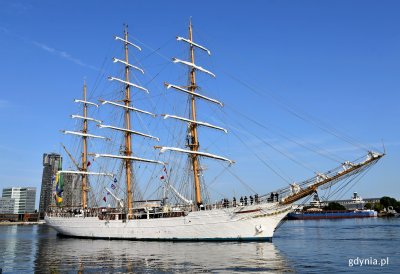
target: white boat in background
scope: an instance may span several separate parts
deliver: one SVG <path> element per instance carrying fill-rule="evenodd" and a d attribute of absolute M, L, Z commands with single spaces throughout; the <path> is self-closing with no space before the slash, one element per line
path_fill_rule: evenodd
<path fill-rule="evenodd" d="M 157 116 L 151 112 L 134 107 L 130 89 L 148 93 L 148 89 L 131 81 L 131 72 L 144 73 L 143 69 L 129 63 L 129 48 L 142 49 L 129 40 L 128 32 L 126 27 L 123 37 L 116 37 L 117 43 L 122 43 L 125 55 L 123 59 L 113 58 L 114 63 L 121 65 L 124 70 L 124 78 L 109 77 L 109 80 L 122 86 L 125 96 L 116 100 L 103 100 L 99 103 L 87 101 L 85 84 L 83 99 L 74 101 L 83 105 L 83 114 L 72 117 L 83 120 L 83 128 L 79 131 L 65 131 L 66 134 L 74 134 L 82 139 L 82 158 L 80 164 L 76 164 L 77 170 L 64 170 L 57 172 L 58 188 L 57 198 L 60 206 L 46 213 L 45 222 L 63 235 L 86 238 L 151 240 L 256 240 L 263 241 L 271 239 L 277 226 L 292 208 L 293 203 L 314 193 L 318 187 L 325 185 L 331 186 L 339 181 L 364 171 L 378 161 L 384 154 L 369 152 L 366 158 L 352 163 L 348 162 L 337 168 L 324 173 L 320 173 L 308 180 L 260 196 L 255 193 L 247 198 L 224 200 L 219 203 L 206 202 L 204 198 L 200 173 L 202 169 L 199 160 L 204 157 L 233 164 L 229 158 L 200 150 L 197 128 L 203 127 L 228 133 L 226 129 L 197 119 L 196 101 L 199 100 L 222 107 L 222 102 L 201 94 L 196 79 L 196 72 L 215 77 L 214 73 L 196 64 L 194 60 L 195 51 L 201 51 L 211 56 L 211 51 L 193 40 L 192 24 L 190 22 L 188 38 L 177 37 L 178 41 L 189 46 L 189 61 L 174 58 L 173 62 L 187 67 L 189 82 L 184 86 L 166 83 L 165 87 L 188 97 L 189 117 L 182 117 L 172 114 L 164 114 L 164 119 L 171 118 L 187 124 L 186 147 L 155 146 L 162 152 L 169 151 L 173 153 L 186 154 L 189 165 L 188 173 L 194 189 L 192 197 L 187 197 L 175 188 L 173 183 L 168 180 L 163 181 L 164 195 L 166 191 L 180 202 L 171 204 L 165 195 L 156 200 L 145 200 L 135 201 L 134 196 L 135 188 L 132 161 L 164 166 L 165 173 L 162 177 L 167 176 L 167 162 L 145 158 L 132 154 L 132 136 L 139 136 L 157 141 L 161 138 L 131 129 L 131 113 L 134 112 L 138 115 Z M 116 170 L 89 172 L 87 139 L 106 139 L 106 137 L 88 133 L 88 123 L 97 123 L 99 128 L 122 132 L 125 138 L 121 154 L 95 153 L 95 157 L 121 161 L 123 168 L 123 176 L 126 186 L 126 197 L 122 198 L 115 194 L 112 188 L 104 188 L 115 202 L 115 207 L 99 207 L 89 202 L 89 193 L 92 189 L 88 184 L 88 176 L 116 177 Z M 73 209 L 62 207 L 61 175 L 68 173 L 77 174 L 82 177 L 82 202 L 80 206 Z M 106 104 L 124 113 L 124 126 L 108 125 L 87 115 L 88 107 L 101 107 Z"/>

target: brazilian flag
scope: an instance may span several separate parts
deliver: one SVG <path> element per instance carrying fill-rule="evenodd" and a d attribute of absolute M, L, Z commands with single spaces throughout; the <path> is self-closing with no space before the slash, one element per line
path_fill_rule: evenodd
<path fill-rule="evenodd" d="M 56 180 L 56 184 L 55 199 L 58 206 L 61 206 L 62 204 L 63 199 L 62 198 L 63 189 L 64 185 L 63 181 L 63 177 L 61 173 L 57 173 L 55 180 Z M 62 164 L 61 159 L 59 162 L 58 171 L 61 171 L 62 169 Z"/>

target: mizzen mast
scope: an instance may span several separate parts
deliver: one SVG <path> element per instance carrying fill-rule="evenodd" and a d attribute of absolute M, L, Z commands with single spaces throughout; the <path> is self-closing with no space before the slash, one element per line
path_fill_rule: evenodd
<path fill-rule="evenodd" d="M 72 131 L 64 130 L 63 133 L 78 136 L 82 138 L 82 149 L 81 158 L 82 166 L 77 165 L 76 162 L 65 147 L 64 148 L 71 159 L 77 167 L 78 171 L 68 170 L 62 170 L 57 173 L 72 174 L 78 174 L 82 176 L 82 197 L 81 204 L 84 209 L 88 206 L 87 192 L 89 191 L 88 184 L 88 175 L 113 176 L 113 174 L 108 173 L 88 172 L 88 162 L 87 158 L 88 154 L 87 149 L 87 142 L 88 138 L 106 139 L 107 141 L 108 138 L 102 136 L 90 134 L 88 132 L 88 121 L 99 123 L 102 123 L 102 121 L 89 117 L 88 116 L 88 106 L 98 107 L 98 104 L 88 101 L 87 100 L 87 91 L 86 80 L 83 86 L 83 100 L 79 99 L 74 100 L 75 103 L 82 103 L 83 107 L 83 115 L 71 115 L 71 118 L 83 119 L 83 126 L 81 131 Z"/>

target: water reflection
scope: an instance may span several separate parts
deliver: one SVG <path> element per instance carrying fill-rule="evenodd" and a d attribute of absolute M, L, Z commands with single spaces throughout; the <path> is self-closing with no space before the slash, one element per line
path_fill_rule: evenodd
<path fill-rule="evenodd" d="M 37 243 L 37 226 L 21 226 L 14 225 L 10 226 L 0 226 L 0 267 L 4 273 L 13 272 L 23 273 L 21 272 L 28 272 L 26 266 L 34 264 L 34 256 L 31 255 L 36 253 Z"/>
<path fill-rule="evenodd" d="M 39 241 L 34 266 L 35 272 L 107 272 L 162 273 L 185 272 L 230 272 L 253 271 L 267 273 L 272 273 L 290 271 L 284 258 L 275 247 L 273 243 L 255 243 L 217 242 L 213 243 L 199 242 L 152 242 L 92 240 L 57 237 L 51 229 L 45 226 L 39 228 L 41 237 Z"/>

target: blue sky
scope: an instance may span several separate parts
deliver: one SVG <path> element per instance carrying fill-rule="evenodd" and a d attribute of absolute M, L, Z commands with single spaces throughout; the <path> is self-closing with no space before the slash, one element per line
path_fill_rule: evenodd
<path fill-rule="evenodd" d="M 286 110 L 285 106 L 324 122 L 367 147 L 381 149 L 382 139 L 386 146 L 387 156 L 364 177 L 344 198 L 354 190 L 364 197 L 373 197 L 387 195 L 400 198 L 398 167 L 400 142 L 399 118 L 400 56 L 399 1 L 195 1 L 189 5 L 187 1 L 113 1 L 12 1 L 0 0 L 0 186 L 36 186 L 39 193 L 42 170 L 42 154 L 46 152 L 60 152 L 61 130 L 73 125 L 66 117 L 76 111 L 71 100 L 80 96 L 83 79 L 87 79 L 89 91 L 94 86 L 111 51 L 115 48 L 112 36 L 122 32 L 123 23 L 128 23 L 131 37 L 144 47 L 142 56 L 152 55 L 142 62 L 153 75 L 169 62 L 167 58 L 182 53 L 182 47 L 173 41 L 176 35 L 186 36 L 188 20 L 192 15 L 196 40 L 208 46 L 212 51 L 212 57 L 201 56 L 197 61 L 217 73 L 215 81 L 199 76 L 200 85 L 213 90 L 208 95 L 221 99 L 227 104 L 222 113 L 205 117 L 211 122 L 221 116 L 231 128 L 236 120 L 242 125 L 235 128 L 252 148 L 283 170 L 288 177 L 300 180 L 313 176 L 312 172 L 297 165 L 266 147 L 262 140 L 276 146 L 310 166 L 315 171 L 329 169 L 337 165 L 311 153 L 300 150 L 277 134 L 277 127 L 285 129 L 298 142 L 315 145 L 351 161 L 365 152 L 299 119 Z M 230 135 L 220 152 L 237 160 L 233 171 L 261 194 L 286 185 L 262 164 L 243 145 Z M 266 125 L 271 125 L 270 130 L 263 129 L 239 117 L 238 111 Z M 164 72 L 167 78 L 174 79 L 171 72 Z M 220 184 L 220 190 L 229 185 L 227 181 Z M 150 54 L 156 48 L 160 48 L 157 54 Z M 243 82 L 255 88 L 250 90 Z M 251 130 L 258 138 L 248 134 Z"/>

